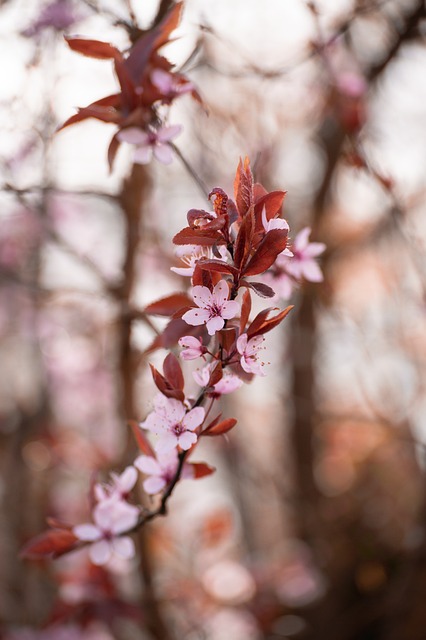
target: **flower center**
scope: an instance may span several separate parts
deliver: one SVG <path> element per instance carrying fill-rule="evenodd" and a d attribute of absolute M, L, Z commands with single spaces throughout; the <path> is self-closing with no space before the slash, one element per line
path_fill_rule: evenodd
<path fill-rule="evenodd" d="M 175 435 L 179 436 L 180 435 L 186 431 L 185 427 L 182 424 L 182 422 L 177 422 L 179 423 L 175 423 L 172 427 L 172 431 L 173 431 Z"/>

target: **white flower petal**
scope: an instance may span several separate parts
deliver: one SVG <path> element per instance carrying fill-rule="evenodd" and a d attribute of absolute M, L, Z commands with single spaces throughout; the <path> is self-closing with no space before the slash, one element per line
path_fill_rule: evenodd
<path fill-rule="evenodd" d="M 93 541 L 98 540 L 102 537 L 102 533 L 99 528 L 92 524 L 86 523 L 88 524 L 84 524 L 78 525 L 73 527 L 73 532 L 75 536 L 81 540 L 88 541 Z"/>
<path fill-rule="evenodd" d="M 205 411 L 203 407 L 196 407 L 189 411 L 185 416 L 182 422 L 183 426 L 188 430 L 192 431 L 202 424 L 205 417 Z"/>
<path fill-rule="evenodd" d="M 92 544 L 89 553 L 90 557 L 92 561 L 95 565 L 102 565 L 108 562 L 111 557 L 112 549 L 110 543 L 106 540 L 101 540 Z"/>
<path fill-rule="evenodd" d="M 229 298 L 229 286 L 225 280 L 220 280 L 215 286 L 213 290 L 213 300 L 218 306 L 222 306 Z"/>
<path fill-rule="evenodd" d="M 236 343 L 238 353 L 242 355 L 245 351 L 247 345 L 248 339 L 247 333 L 243 333 L 245 334 L 240 335 Z"/>
<path fill-rule="evenodd" d="M 184 450 L 188 450 L 197 440 L 197 436 L 194 432 L 187 431 L 179 436 L 178 441 L 180 447 Z"/>
<path fill-rule="evenodd" d="M 157 460 L 156 460 L 151 456 L 144 455 L 140 455 L 134 462 L 134 466 L 142 472 L 151 475 L 161 475 L 162 471 L 160 465 Z"/>
<path fill-rule="evenodd" d="M 149 144 L 145 146 L 141 146 L 136 149 L 133 157 L 133 161 L 138 164 L 147 164 L 151 161 L 152 157 L 152 152 L 153 154 L 152 148 Z"/>
<path fill-rule="evenodd" d="M 148 134 L 143 130 L 136 127 L 130 127 L 120 131 L 117 135 L 117 137 L 120 142 L 124 142 L 135 145 L 139 146 L 148 144 L 149 138 Z"/>
<path fill-rule="evenodd" d="M 209 334 L 209 335 L 213 335 L 218 331 L 222 329 L 225 323 L 224 319 L 220 316 L 213 316 L 215 317 L 209 319 L 206 323 L 206 327 Z"/>
<path fill-rule="evenodd" d="M 168 165 L 172 163 L 173 159 L 173 153 L 171 147 L 167 144 L 156 144 L 153 148 L 153 153 L 156 159 L 164 165 Z"/>
<path fill-rule="evenodd" d="M 155 446 L 155 450 L 160 454 L 166 453 L 171 451 L 178 445 L 177 438 L 174 434 L 169 432 L 162 434 Z"/>
<path fill-rule="evenodd" d="M 207 287 L 199 285 L 195 285 L 192 290 L 192 296 L 194 301 L 198 306 L 203 307 L 210 306 L 214 302 L 212 293 L 210 291 Z"/>
<path fill-rule="evenodd" d="M 129 559 L 135 556 L 135 548 L 133 540 L 129 536 L 126 536 L 113 539 L 112 544 L 113 552 L 123 559 Z"/>
<path fill-rule="evenodd" d="M 172 139 L 177 136 L 181 133 L 183 129 L 183 125 L 172 125 L 167 127 L 163 127 L 158 131 L 157 138 L 162 142 L 166 142 Z"/>
<path fill-rule="evenodd" d="M 119 477 L 117 483 L 118 487 L 123 493 L 127 493 L 135 486 L 137 479 L 137 473 L 136 469 L 132 466 L 128 466 L 124 471 Z"/>
<path fill-rule="evenodd" d="M 154 495 L 160 492 L 166 485 L 164 478 L 157 476 L 153 476 L 146 479 L 143 483 L 143 487 L 146 493 L 150 495 Z"/>
<path fill-rule="evenodd" d="M 240 309 L 240 305 L 238 302 L 230 300 L 231 301 L 226 301 L 222 306 L 221 314 L 224 319 L 229 319 L 234 317 L 239 313 Z"/>
<path fill-rule="evenodd" d="M 204 324 L 208 321 L 210 317 L 210 313 L 208 310 L 201 308 L 195 308 L 190 310 L 183 314 L 182 319 L 188 324 L 194 326 L 198 326 Z"/>

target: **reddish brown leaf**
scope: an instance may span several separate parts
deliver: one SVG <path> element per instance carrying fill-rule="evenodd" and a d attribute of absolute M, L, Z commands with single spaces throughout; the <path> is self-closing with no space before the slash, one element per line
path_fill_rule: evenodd
<path fill-rule="evenodd" d="M 253 180 L 248 157 L 246 157 L 243 164 L 240 158 L 234 182 L 234 197 L 240 217 L 244 217 L 250 208 L 253 202 Z"/>
<path fill-rule="evenodd" d="M 256 200 L 254 208 L 256 219 L 256 229 L 258 230 L 263 228 L 262 219 L 261 219 L 264 206 L 265 208 L 267 221 L 277 216 L 281 209 L 284 198 L 286 194 L 286 191 L 274 191 L 264 195 Z"/>
<path fill-rule="evenodd" d="M 163 372 L 166 379 L 169 384 L 176 390 L 183 391 L 184 385 L 184 378 L 181 367 L 177 358 L 173 353 L 169 353 L 164 360 L 163 365 Z"/>
<path fill-rule="evenodd" d="M 241 307 L 240 326 L 240 333 L 243 333 L 250 316 L 251 308 L 251 296 L 250 291 L 246 290 L 243 295 L 242 303 Z"/>
<path fill-rule="evenodd" d="M 178 400 L 183 402 L 185 397 L 183 391 L 179 389 L 174 388 L 164 376 L 150 363 L 151 372 L 155 384 L 159 390 L 164 396 Z"/>
<path fill-rule="evenodd" d="M 272 298 L 275 294 L 274 290 L 266 284 L 259 282 L 250 282 L 246 280 L 241 280 L 239 284 L 249 288 L 255 291 L 260 297 L 265 298 Z"/>
<path fill-rule="evenodd" d="M 167 325 L 161 334 L 157 336 L 151 345 L 147 348 L 145 353 L 149 353 L 157 349 L 162 348 L 169 349 L 175 346 L 180 338 L 186 335 L 190 335 L 198 337 L 202 335 L 204 344 L 208 344 L 209 337 L 204 326 L 193 326 L 189 325 L 180 318 L 173 318 Z"/>
<path fill-rule="evenodd" d="M 247 332 L 248 337 L 251 338 L 258 335 L 262 335 L 268 332 L 280 324 L 289 313 L 293 309 L 294 305 L 291 305 L 273 317 L 268 319 L 267 316 L 272 309 L 267 309 L 260 312 L 248 329 Z"/>
<path fill-rule="evenodd" d="M 222 365 L 220 361 L 218 361 L 215 365 L 211 372 L 210 377 L 208 383 L 208 387 L 212 387 L 216 384 L 221 380 L 223 376 Z"/>
<path fill-rule="evenodd" d="M 45 557 L 56 558 L 74 549 L 81 541 L 69 530 L 61 528 L 62 529 L 50 529 L 30 540 L 22 549 L 20 553 L 20 558 L 33 559 L 39 559 Z"/>
<path fill-rule="evenodd" d="M 244 265 L 251 249 L 254 227 L 254 223 L 253 210 L 250 211 L 243 219 L 240 226 L 235 243 L 234 256 L 234 264 L 239 270 Z"/>
<path fill-rule="evenodd" d="M 143 431 L 137 422 L 133 420 L 129 420 L 128 423 L 131 428 L 139 449 L 143 454 L 153 457 L 155 457 L 154 451 L 146 437 Z"/>
<path fill-rule="evenodd" d="M 214 427 L 209 427 L 202 432 L 202 435 L 213 436 L 223 435 L 232 429 L 236 424 L 237 420 L 233 418 L 228 418 L 212 426 Z"/>
<path fill-rule="evenodd" d="M 258 247 L 246 266 L 243 270 L 243 274 L 247 276 L 252 275 L 257 275 L 264 272 L 273 265 L 279 253 L 280 253 L 286 248 L 287 244 L 288 234 L 287 230 L 279 229 L 273 229 L 267 233 L 259 244 Z"/>
<path fill-rule="evenodd" d="M 204 210 L 196 209 L 190 209 L 187 213 L 187 218 L 188 224 L 191 228 L 198 227 L 197 222 L 201 220 L 210 222 L 215 219 L 212 214 Z"/>
<path fill-rule="evenodd" d="M 120 142 L 117 136 L 118 135 L 114 135 L 109 145 L 107 153 L 107 158 L 110 172 L 112 171 L 115 158 L 117 153 L 120 146 Z"/>
<path fill-rule="evenodd" d="M 229 326 L 221 330 L 216 334 L 218 337 L 220 345 L 228 355 L 234 347 L 236 339 L 236 327 Z"/>
<path fill-rule="evenodd" d="M 173 239 L 173 243 L 178 245 L 193 244 L 207 246 L 211 246 L 215 244 L 224 244 L 225 241 L 222 235 L 217 231 L 210 231 L 202 229 L 194 229 L 190 227 L 186 227 L 176 234 Z"/>
<path fill-rule="evenodd" d="M 196 286 L 196 285 L 205 286 L 212 291 L 214 286 L 212 274 L 215 275 L 214 273 L 203 269 L 199 263 L 199 261 L 197 261 L 195 266 L 194 271 L 192 278 L 193 285 Z M 220 278 L 220 275 L 217 276 Z"/>
<path fill-rule="evenodd" d="M 165 297 L 152 303 L 145 307 L 144 312 L 152 315 L 167 316 L 171 316 L 184 307 L 193 306 L 193 302 L 185 293 L 177 293 Z"/>
<path fill-rule="evenodd" d="M 110 44 L 105 42 L 82 38 L 76 38 L 64 36 L 67 43 L 72 50 L 89 57 L 99 59 L 122 59 L 122 54 L 117 48 Z"/>
<path fill-rule="evenodd" d="M 193 474 L 194 479 L 199 479 L 205 477 L 214 473 L 216 469 L 206 463 L 198 462 L 188 463 L 191 468 L 192 468 Z"/>
<path fill-rule="evenodd" d="M 201 269 L 220 273 L 229 274 L 234 276 L 238 276 L 239 272 L 236 268 L 220 260 L 210 259 L 201 259 L 196 263 Z"/>

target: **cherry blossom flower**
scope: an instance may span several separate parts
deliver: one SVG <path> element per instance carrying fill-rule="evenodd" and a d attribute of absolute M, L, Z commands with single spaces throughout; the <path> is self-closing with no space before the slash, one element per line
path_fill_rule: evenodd
<path fill-rule="evenodd" d="M 173 398 L 167 398 L 160 394 L 154 401 L 154 411 L 150 413 L 145 421 L 140 424 L 141 427 L 151 431 L 160 437 L 155 447 L 156 451 L 161 454 L 168 452 L 178 446 L 184 450 L 188 450 L 197 440 L 197 434 L 193 431 L 204 422 L 205 410 L 201 407 L 197 407 L 188 411 L 183 403 Z"/>
<path fill-rule="evenodd" d="M 135 163 L 144 164 L 148 164 L 151 160 L 153 155 L 160 162 L 166 165 L 170 164 L 173 159 L 173 154 L 169 142 L 180 133 L 183 129 L 181 125 L 174 125 L 169 127 L 163 126 L 156 131 L 152 130 L 145 130 L 135 127 L 131 127 L 124 129 L 118 133 L 117 137 L 120 142 L 126 142 L 137 146 L 133 159 Z"/>
<path fill-rule="evenodd" d="M 127 536 L 121 536 L 121 534 L 131 529 L 137 524 L 139 513 L 138 508 L 115 498 L 109 498 L 98 503 L 93 510 L 93 517 L 95 524 L 87 523 L 75 526 L 73 530 L 74 535 L 81 540 L 92 542 L 89 553 L 92 562 L 97 565 L 102 565 L 109 561 L 113 553 L 124 559 L 132 558 L 135 552 L 133 540 Z"/>
<path fill-rule="evenodd" d="M 202 344 L 202 339 L 191 336 L 184 336 L 178 340 L 178 344 L 182 347 L 183 351 L 180 353 L 180 357 L 184 360 L 191 360 L 203 357 L 207 350 Z"/>
<path fill-rule="evenodd" d="M 120 474 L 111 473 L 110 475 L 112 482 L 108 484 L 103 484 L 97 483 L 94 489 L 96 498 L 99 502 L 114 497 L 120 500 L 125 500 L 135 485 L 137 480 L 137 473 L 133 466 L 129 466 Z"/>
<path fill-rule="evenodd" d="M 248 336 L 246 333 L 240 335 L 236 344 L 238 352 L 241 356 L 240 361 L 242 368 L 248 373 L 253 373 L 262 376 L 266 375 L 263 369 L 264 363 L 258 361 L 259 355 L 259 351 L 263 349 L 262 345 L 264 341 L 264 337 L 262 335 L 253 337 L 249 341 Z"/>
<path fill-rule="evenodd" d="M 191 277 L 193 276 L 195 267 L 198 260 L 202 258 L 210 259 L 215 257 L 211 248 L 198 245 L 184 245 L 175 249 L 175 255 L 178 257 L 188 266 L 184 267 L 171 267 L 171 271 L 172 271 L 179 275 Z M 217 247 L 223 261 L 226 259 L 227 251 L 225 247 Z"/>
<path fill-rule="evenodd" d="M 325 250 L 326 246 L 324 243 L 309 243 L 309 237 L 311 230 L 308 226 L 298 233 L 292 245 L 293 257 L 285 265 L 285 269 L 288 274 L 298 280 L 304 279 L 311 282 L 323 282 L 323 275 L 320 268 L 314 258 L 320 255 Z"/>
<path fill-rule="evenodd" d="M 229 294 L 229 287 L 225 280 L 221 280 L 215 286 L 212 293 L 207 287 L 199 285 L 193 287 L 192 293 L 194 301 L 198 307 L 187 311 L 181 318 L 189 324 L 195 326 L 205 324 L 209 335 L 213 335 L 224 327 L 225 321 L 236 316 L 240 309 L 240 305 L 236 301 L 228 300 Z"/>
<path fill-rule="evenodd" d="M 154 69 L 150 74 L 151 81 L 161 92 L 166 99 L 172 100 L 176 97 L 192 91 L 194 87 L 192 83 L 188 81 L 184 81 L 175 75 L 162 69 Z"/>
<path fill-rule="evenodd" d="M 214 394 L 208 394 L 211 395 L 217 395 L 217 396 L 229 394 L 241 387 L 243 382 L 239 377 L 234 374 L 229 373 L 225 373 L 219 382 L 213 386 Z M 209 364 L 204 367 L 193 372 L 194 380 L 202 387 L 207 387 L 210 377 L 212 369 L 214 365 Z"/>
<path fill-rule="evenodd" d="M 143 485 L 145 492 L 151 495 L 157 494 L 170 484 L 175 477 L 179 462 L 178 454 L 176 448 L 162 454 L 158 454 L 156 460 L 153 456 L 141 455 L 135 460 L 134 465 L 142 472 L 150 476 L 144 480 Z M 193 472 L 190 465 L 184 464 L 182 470 L 181 479 L 193 477 Z"/>

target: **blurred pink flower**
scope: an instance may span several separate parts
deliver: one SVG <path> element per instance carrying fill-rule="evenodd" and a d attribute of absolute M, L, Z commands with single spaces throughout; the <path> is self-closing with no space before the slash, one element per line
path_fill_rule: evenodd
<path fill-rule="evenodd" d="M 215 257 L 211 248 L 198 245 L 184 245 L 176 248 L 175 252 L 176 256 L 180 258 L 184 264 L 189 265 L 186 267 L 171 267 L 171 270 L 179 275 L 193 277 L 195 267 L 198 260 L 202 258 L 207 258 L 209 259 Z M 225 247 L 217 247 L 223 261 L 224 259 L 225 261 L 227 252 Z"/>
<path fill-rule="evenodd" d="M 171 100 L 176 97 L 192 91 L 194 87 L 192 83 L 187 81 L 185 82 L 179 81 L 179 77 L 162 69 L 154 69 L 151 73 L 150 77 L 153 84 L 161 91 L 165 98 Z"/>
<path fill-rule="evenodd" d="M 212 293 L 207 287 L 198 285 L 193 288 L 192 293 L 194 301 L 198 307 L 187 311 L 181 318 L 189 324 L 195 326 L 206 324 L 209 335 L 213 335 L 218 331 L 222 329 L 226 320 L 235 317 L 239 311 L 240 305 L 236 301 L 228 300 L 229 294 L 229 287 L 225 280 L 221 280 L 215 286 Z"/>
<path fill-rule="evenodd" d="M 223 395 L 231 393 L 242 386 L 243 382 L 238 376 L 230 373 L 225 373 L 220 381 L 213 386 L 215 395 Z M 194 380 L 202 387 L 206 387 L 209 381 L 212 369 L 212 364 L 209 364 L 204 367 L 193 372 Z"/>
<path fill-rule="evenodd" d="M 173 138 L 180 134 L 183 128 L 180 124 L 167 127 L 165 126 L 160 128 L 156 131 L 152 130 L 147 131 L 136 127 L 131 127 L 124 129 L 118 133 L 117 137 L 120 142 L 125 142 L 136 145 L 136 148 L 133 159 L 135 163 L 144 164 L 148 164 L 151 160 L 153 155 L 160 162 L 166 165 L 170 164 L 173 159 L 173 155 L 171 147 L 169 143 Z"/>
<path fill-rule="evenodd" d="M 89 552 L 92 562 L 97 565 L 102 565 L 109 561 L 113 553 L 124 559 L 129 559 L 134 556 L 135 550 L 133 540 L 127 536 L 121 537 L 121 534 L 131 529 L 136 525 L 139 515 L 139 509 L 115 498 L 109 498 L 98 503 L 93 510 L 93 517 L 95 524 L 87 523 L 75 526 L 72 531 L 80 540 L 93 542 Z"/>
<path fill-rule="evenodd" d="M 247 373 L 251 373 L 262 376 L 266 375 L 263 369 L 264 363 L 258 361 L 259 357 L 259 351 L 263 349 L 262 345 L 264 341 L 264 337 L 261 335 L 248 339 L 248 335 L 244 332 L 238 339 L 236 344 L 238 352 L 241 356 L 240 362 L 242 367 Z"/>
<path fill-rule="evenodd" d="M 187 451 L 197 440 L 197 434 L 193 431 L 204 422 L 205 410 L 201 406 L 188 411 L 183 403 L 178 400 L 159 395 L 154 402 L 155 410 L 150 413 L 145 421 L 139 424 L 141 427 L 151 431 L 160 437 L 155 447 L 156 451 L 161 454 L 168 452 L 178 446 Z"/>
<path fill-rule="evenodd" d="M 98 501 L 102 501 L 114 497 L 120 500 L 125 500 L 128 496 L 128 495 L 135 485 L 137 480 L 137 472 L 133 466 L 128 466 L 120 475 L 113 473 L 110 474 L 112 482 L 108 484 L 103 484 L 97 483 L 95 486 L 95 496 Z"/>
<path fill-rule="evenodd" d="M 323 253 L 326 247 L 325 243 L 310 243 L 309 238 L 311 230 L 308 226 L 298 233 L 292 245 L 293 257 L 285 263 L 285 269 L 288 274 L 298 280 L 304 279 L 311 282 L 323 282 L 323 275 L 321 270 L 314 258 Z"/>
<path fill-rule="evenodd" d="M 202 339 L 191 336 L 184 336 L 178 340 L 179 346 L 183 349 L 180 354 L 180 357 L 184 360 L 191 360 L 203 357 L 207 350 L 202 344 Z"/>
<path fill-rule="evenodd" d="M 37 18 L 33 21 L 29 27 L 22 31 L 22 35 L 29 37 L 37 37 L 46 29 L 50 27 L 58 31 L 63 31 L 82 19 L 82 16 L 78 14 L 73 4 L 70 0 L 56 0 L 44 6 L 41 10 Z"/>
<path fill-rule="evenodd" d="M 156 460 L 153 456 L 141 455 L 135 460 L 134 465 L 142 472 L 149 476 L 144 480 L 143 485 L 145 492 L 152 495 L 158 493 L 170 484 L 175 477 L 179 462 L 178 454 L 176 448 L 164 453 L 158 454 Z M 193 477 L 192 468 L 188 465 L 184 464 L 182 471 L 181 478 L 186 478 Z"/>

